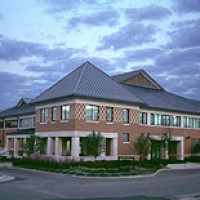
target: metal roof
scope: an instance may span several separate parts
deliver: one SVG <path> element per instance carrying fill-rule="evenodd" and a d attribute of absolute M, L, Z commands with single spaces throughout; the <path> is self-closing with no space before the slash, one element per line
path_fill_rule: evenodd
<path fill-rule="evenodd" d="M 64 97 L 68 97 L 72 96 L 77 97 L 82 97 L 99 99 L 103 99 L 111 101 L 116 101 L 134 103 L 144 103 L 132 93 L 128 91 L 109 76 L 99 69 L 90 63 L 85 61 L 80 67 L 73 71 L 68 75 L 34 99 L 32 102 L 37 103 L 51 100 Z"/>
<path fill-rule="evenodd" d="M 142 87 L 132 85 L 122 84 L 121 84 L 123 87 L 127 89 L 138 97 L 145 103 L 144 107 L 149 108 L 162 110 L 166 110 L 189 113 L 193 113 L 200 114 L 200 101 L 193 100 L 185 98 L 182 97 L 171 93 L 164 90 L 159 90 Z"/>
<path fill-rule="evenodd" d="M 19 107 L 12 107 L 2 111 L 1 113 L 0 111 L 0 118 L 9 117 L 21 116 L 31 114 L 35 114 L 36 110 L 35 109 L 35 105 L 25 105 L 27 106 Z"/>

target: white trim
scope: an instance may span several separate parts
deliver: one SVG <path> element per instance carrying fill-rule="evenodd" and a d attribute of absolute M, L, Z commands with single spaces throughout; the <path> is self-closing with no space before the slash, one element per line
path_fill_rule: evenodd
<path fill-rule="evenodd" d="M 22 134 L 18 135 L 8 135 L 5 137 L 9 139 L 16 138 L 25 138 L 30 137 L 30 134 Z"/>
<path fill-rule="evenodd" d="M 60 131 L 56 132 L 36 132 L 35 135 L 41 137 L 87 137 L 90 133 L 91 135 L 91 131 Z M 106 138 L 118 138 L 118 134 L 114 132 L 101 132 L 101 135 Z"/>

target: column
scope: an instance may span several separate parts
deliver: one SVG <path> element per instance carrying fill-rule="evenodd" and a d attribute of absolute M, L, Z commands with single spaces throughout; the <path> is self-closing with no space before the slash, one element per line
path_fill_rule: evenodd
<path fill-rule="evenodd" d="M 177 147 L 177 155 L 178 153 L 177 158 L 177 159 L 182 160 L 184 160 L 184 142 L 182 137 L 182 140 L 178 142 Z"/>
<path fill-rule="evenodd" d="M 80 146 L 80 137 L 72 137 L 71 153 L 73 159 L 74 158 L 76 160 L 80 159 L 79 158 Z"/>
<path fill-rule="evenodd" d="M 103 138 L 102 141 L 101 145 L 100 149 L 101 147 L 101 152 L 100 156 L 103 157 L 107 156 L 106 155 L 106 138 Z"/>
<path fill-rule="evenodd" d="M 24 152 L 24 147 L 26 144 L 27 140 L 26 136 L 24 139 L 23 137 L 23 156 L 27 156 L 26 152 Z"/>
<path fill-rule="evenodd" d="M 117 160 L 118 152 L 118 142 L 117 138 L 113 138 L 111 141 L 111 155 L 116 158 L 113 158 Z"/>
<path fill-rule="evenodd" d="M 48 156 L 52 155 L 53 151 L 53 138 L 49 137 L 48 136 L 47 143 L 47 156 Z"/>
<path fill-rule="evenodd" d="M 62 154 L 62 139 L 58 137 L 56 137 L 55 140 L 55 155 L 57 156 L 61 156 Z"/>
<path fill-rule="evenodd" d="M 169 142 L 168 141 L 164 141 L 165 145 L 164 143 L 164 156 L 167 161 L 169 158 Z"/>
<path fill-rule="evenodd" d="M 18 146 L 19 146 L 18 142 L 18 138 L 14 138 L 14 157 L 18 157 Z"/>
<path fill-rule="evenodd" d="M 10 148 L 9 138 L 7 136 L 6 138 L 6 144 L 5 148 L 6 152 L 6 156 L 10 156 L 9 152 Z"/>

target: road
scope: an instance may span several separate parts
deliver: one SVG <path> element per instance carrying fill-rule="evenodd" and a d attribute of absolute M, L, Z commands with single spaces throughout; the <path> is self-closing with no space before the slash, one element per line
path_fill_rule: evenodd
<path fill-rule="evenodd" d="M 158 197 L 156 196 L 175 197 L 185 195 L 195 195 L 200 194 L 200 169 L 186 170 L 169 170 L 161 172 L 154 177 L 136 178 L 81 178 L 58 174 L 42 172 L 28 170 L 13 168 L 4 168 L 0 169 L 0 173 L 2 173 L 16 177 L 14 181 L 3 183 L 0 184 L 0 200 L 6 200 L 10 199 L 19 200 L 31 200 L 35 199 L 42 200 L 40 199 L 51 200 L 55 199 L 60 200 L 78 198 L 110 197 L 146 196 L 151 196 Z"/>

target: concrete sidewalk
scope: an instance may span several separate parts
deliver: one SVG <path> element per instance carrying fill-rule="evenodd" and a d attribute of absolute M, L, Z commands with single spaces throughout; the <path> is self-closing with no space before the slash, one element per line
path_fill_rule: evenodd
<path fill-rule="evenodd" d="M 15 178 L 11 176 L 5 175 L 0 174 L 0 183 L 1 183 L 9 181 L 16 179 Z"/>
<path fill-rule="evenodd" d="M 167 169 L 173 169 L 171 170 L 176 169 L 176 170 L 179 169 L 181 170 L 186 169 L 200 169 L 200 163 L 193 163 L 187 162 L 189 163 L 179 164 L 169 164 L 167 165 Z"/>

